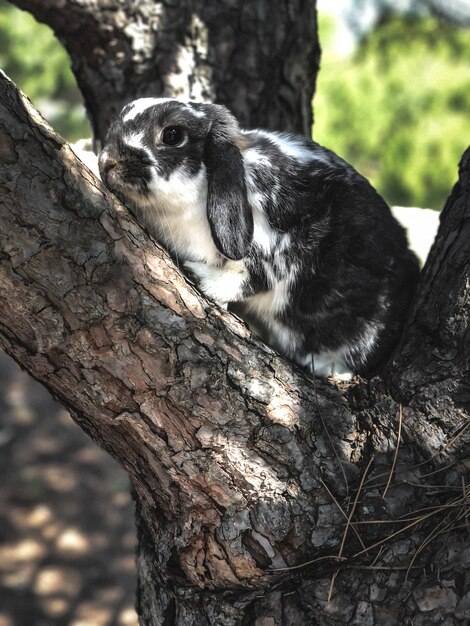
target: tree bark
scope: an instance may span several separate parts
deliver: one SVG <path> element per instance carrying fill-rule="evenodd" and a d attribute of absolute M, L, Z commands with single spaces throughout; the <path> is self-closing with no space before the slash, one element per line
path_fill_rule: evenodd
<path fill-rule="evenodd" d="M 312 116 L 311 106 L 320 54 L 318 42 L 315 0 L 290 0 L 286 3 L 267 0 L 179 0 L 175 2 L 148 0 L 137 2 L 130 0 L 69 0 L 65 9 L 62 0 L 12 0 L 18 7 L 30 11 L 38 20 L 49 25 L 70 54 L 74 73 L 83 95 L 95 138 L 103 141 L 110 123 L 125 104 L 138 97 L 159 96 L 212 101 L 227 105 L 237 117 L 243 127 L 260 127 L 311 134 Z"/>
<path fill-rule="evenodd" d="M 389 367 L 389 378 L 395 397 L 410 406 L 421 415 L 421 420 L 427 420 L 445 430 L 456 430 L 468 416 L 470 405 L 470 263 L 470 151 L 466 150 L 460 164 L 459 178 L 441 214 L 441 227 L 422 274 L 422 287 L 417 296 L 395 357 Z M 421 442 L 425 449 L 429 444 L 426 439 Z M 429 405 L 430 394 L 435 400 Z"/>
<path fill-rule="evenodd" d="M 77 423 L 128 470 L 139 511 L 138 606 L 143 625 L 398 624 L 463 624 L 470 618 L 468 516 L 468 395 L 469 347 L 468 312 L 470 256 L 469 152 L 463 157 L 459 181 L 444 212 L 441 229 L 427 266 L 403 340 L 389 370 L 395 400 L 379 378 L 340 389 L 325 381 L 313 382 L 250 334 L 245 325 L 203 298 L 116 199 L 93 176 L 4 76 L 0 81 L 0 345 L 68 407 Z"/>

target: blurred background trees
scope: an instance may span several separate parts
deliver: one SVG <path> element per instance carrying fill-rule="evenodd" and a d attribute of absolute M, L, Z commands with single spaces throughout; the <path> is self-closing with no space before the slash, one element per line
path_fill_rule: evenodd
<path fill-rule="evenodd" d="M 470 140 L 470 30 L 422 13 L 408 11 L 400 14 L 386 11 L 375 25 L 361 35 L 354 49 L 348 55 L 342 52 L 335 30 L 334 18 L 320 15 L 320 39 L 324 51 L 314 103 L 315 113 L 314 139 L 340 154 L 366 176 L 392 205 L 418 206 L 441 209 L 456 176 L 455 166 Z"/>
<path fill-rule="evenodd" d="M 448 2 L 402 0 L 396 3 L 385 0 L 358 0 L 341 2 L 319 1 L 320 38 L 323 54 L 314 104 L 315 116 L 314 139 L 336 151 L 369 178 L 390 204 L 427 207 L 440 210 L 455 180 L 455 167 L 470 138 L 470 9 L 463 0 Z M 91 134 L 67 55 L 48 27 L 37 23 L 30 14 L 20 11 L 5 0 L 0 0 L 0 67 L 20 85 L 55 128 L 71 141 Z"/>
<path fill-rule="evenodd" d="M 16 82 L 53 126 L 70 141 L 74 141 L 82 137 L 91 136 L 90 126 L 86 118 L 82 102 L 82 98 L 70 68 L 70 60 L 64 48 L 57 40 L 49 28 L 38 23 L 29 13 L 21 11 L 5 0 L 0 0 L 0 68 Z"/>

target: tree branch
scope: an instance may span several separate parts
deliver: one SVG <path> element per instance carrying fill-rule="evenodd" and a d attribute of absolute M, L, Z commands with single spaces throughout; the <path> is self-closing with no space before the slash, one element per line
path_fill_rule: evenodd
<path fill-rule="evenodd" d="M 342 439 L 358 427 L 334 387 L 318 381 L 316 392 L 303 375 L 251 335 L 243 324 L 202 298 L 177 270 L 164 251 L 157 246 L 112 195 L 80 163 L 66 144 L 33 112 L 30 104 L 16 93 L 12 84 L 2 77 L 0 125 L 2 153 L 1 276 L 1 341 L 6 350 L 68 406 L 80 425 L 125 466 L 139 490 L 145 491 L 149 506 L 162 508 L 178 527 L 177 533 L 191 552 L 200 550 L 201 535 L 223 527 L 224 509 L 262 511 L 264 499 L 278 499 L 279 518 L 260 522 L 268 550 L 277 566 L 286 564 L 287 555 L 275 555 L 275 537 L 289 532 L 292 505 L 297 505 L 307 484 L 317 486 L 320 465 L 337 466 L 335 454 L 316 417 L 321 410 L 328 415 L 331 443 L 346 464 L 354 451 Z M 231 570 L 209 571 L 186 568 L 194 584 L 245 584 L 261 572 L 240 542 L 242 533 L 252 528 L 247 517 L 238 536 L 226 545 Z M 313 511 L 305 507 L 305 528 L 312 524 Z M 197 510 L 198 524 L 189 523 Z M 354 447 L 355 459 L 361 450 Z"/>
<path fill-rule="evenodd" d="M 419 423 L 428 422 L 429 429 L 443 433 L 456 433 L 467 425 L 470 408 L 470 147 L 461 158 L 459 170 L 460 175 L 441 215 L 441 227 L 422 273 L 421 286 L 417 294 L 400 343 L 389 369 L 389 381 L 395 398 L 411 407 L 417 417 L 413 427 Z M 424 449 L 429 449 L 428 434 L 422 441 L 418 434 L 422 429 L 417 427 L 415 438 L 419 440 Z M 470 442 L 469 432 L 462 441 Z"/>
<path fill-rule="evenodd" d="M 440 402 L 432 381 L 428 387 L 430 419 L 414 406 L 404 407 L 403 435 L 393 481 L 383 502 L 380 493 L 388 482 L 399 408 L 379 380 L 355 385 L 344 392 L 324 380 L 313 382 L 250 334 L 242 322 L 203 299 L 113 195 L 88 171 L 4 75 L 0 80 L 0 345 L 70 409 L 75 421 L 127 469 L 134 485 L 139 509 L 140 574 L 161 582 L 161 593 L 141 585 L 140 602 L 159 624 L 177 606 L 182 623 L 209 623 L 188 619 L 199 606 L 241 616 L 247 606 L 256 605 L 256 615 L 273 615 L 280 591 L 291 593 L 284 601 L 284 609 L 294 616 L 322 612 L 344 621 L 344 593 L 353 593 L 352 606 L 369 593 L 363 579 L 359 591 L 335 574 L 335 595 L 325 609 L 331 574 L 336 569 L 385 561 L 401 567 L 403 551 L 419 547 L 420 535 L 379 530 L 348 532 L 349 525 L 377 517 L 394 522 L 412 507 L 435 506 L 434 492 L 425 491 L 426 475 L 440 464 L 417 465 L 448 443 L 444 462 L 452 461 L 457 469 L 449 480 L 460 484 L 459 464 L 468 450 L 468 432 L 453 440 L 458 396 L 453 397 L 451 427 L 434 418 Z M 462 233 L 468 224 L 448 208 L 444 223 Z M 417 304 L 425 293 L 442 287 L 434 281 L 422 284 Z M 389 601 L 399 606 L 402 600 L 398 592 Z M 371 470 L 361 483 L 362 471 L 370 463 Z M 432 257 L 438 259 L 441 234 Z M 468 257 L 461 262 L 468 272 Z M 198 604 L 188 601 L 199 594 Z M 405 354 L 403 346 L 395 362 Z M 460 426 L 465 413 L 460 407 Z"/>

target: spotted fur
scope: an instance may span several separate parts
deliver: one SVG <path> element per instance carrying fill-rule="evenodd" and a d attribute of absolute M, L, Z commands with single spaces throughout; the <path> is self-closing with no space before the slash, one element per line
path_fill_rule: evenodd
<path fill-rule="evenodd" d="M 383 366 L 399 337 L 405 313 L 417 283 L 418 263 L 408 248 L 404 231 L 394 218 L 385 202 L 362 176 L 334 153 L 303 137 L 260 130 L 241 130 L 235 118 L 222 106 L 153 98 L 137 100 L 126 107 L 111 127 L 99 161 L 103 181 L 133 209 L 148 228 L 198 280 L 201 289 L 212 299 L 240 314 L 265 341 L 296 362 L 322 376 L 337 376 L 347 380 L 355 373 L 370 374 Z M 184 135 L 179 145 L 166 145 L 163 130 L 176 126 Z"/>

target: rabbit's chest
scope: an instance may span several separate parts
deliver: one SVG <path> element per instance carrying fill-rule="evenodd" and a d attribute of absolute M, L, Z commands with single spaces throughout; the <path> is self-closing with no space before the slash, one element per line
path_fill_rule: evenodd
<path fill-rule="evenodd" d="M 192 206 L 187 206 L 179 211 L 166 211 L 153 208 L 141 215 L 141 219 L 156 237 L 163 244 L 181 261 L 200 261 L 214 265 L 220 264 L 222 258 L 214 243 L 204 207 Z"/>
<path fill-rule="evenodd" d="M 185 215 L 176 218 L 171 215 L 162 217 L 159 222 L 158 226 L 160 238 L 164 239 L 167 246 L 174 251 L 175 254 L 183 260 L 202 261 L 211 264 L 219 264 L 221 256 L 214 243 L 211 233 L 210 228 L 205 215 L 200 217 L 193 212 L 188 211 Z"/>

